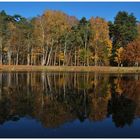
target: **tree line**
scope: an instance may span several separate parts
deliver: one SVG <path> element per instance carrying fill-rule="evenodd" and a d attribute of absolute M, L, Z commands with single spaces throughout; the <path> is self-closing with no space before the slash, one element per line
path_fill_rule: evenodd
<path fill-rule="evenodd" d="M 31 19 L 28 19 L 19 15 L 15 15 L 13 16 L 9 15 L 4 11 L 0 11 L 0 65 L 26 65 L 67 66 L 132 66 L 138 66 L 140 62 L 140 25 L 135 16 L 124 11 L 118 12 L 113 22 L 109 22 L 102 18 L 98 17 L 92 17 L 88 20 L 84 17 L 79 20 L 75 16 L 70 16 L 60 11 L 47 10 L 40 16 L 35 17 Z"/>

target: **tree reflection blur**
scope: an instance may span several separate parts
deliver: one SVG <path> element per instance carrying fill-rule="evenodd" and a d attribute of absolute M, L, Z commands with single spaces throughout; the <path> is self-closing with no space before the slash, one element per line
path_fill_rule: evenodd
<path fill-rule="evenodd" d="M 126 125 L 131 125 L 136 117 L 140 117 L 140 97 L 139 93 L 140 89 L 140 75 L 114 75 L 95 73 L 60 73 L 30 72 L 28 73 L 0 73 L 0 124 L 2 124 L 9 120 L 17 121 L 22 117 L 31 117 L 41 122 L 43 126 L 49 128 L 53 128 L 58 127 L 63 124 L 78 119 L 82 122 L 88 119 L 92 121 L 99 121 L 103 120 L 108 117 L 112 117 L 112 121 L 113 121 L 116 127 L 123 127 Z"/>

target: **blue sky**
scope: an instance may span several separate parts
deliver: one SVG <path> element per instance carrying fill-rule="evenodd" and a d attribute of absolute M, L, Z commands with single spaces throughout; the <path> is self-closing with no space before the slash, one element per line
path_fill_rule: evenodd
<path fill-rule="evenodd" d="M 46 10 L 48 9 L 51 10 L 60 10 L 70 15 L 75 16 L 79 19 L 84 16 L 88 19 L 92 16 L 96 17 L 97 16 L 105 18 L 107 20 L 113 20 L 118 11 L 126 11 L 130 13 L 133 13 L 137 18 L 140 22 L 140 2 L 0 2 L 0 11 L 3 10 L 5 10 L 9 15 L 19 14 L 25 17 L 30 18 L 35 16 L 40 15 Z"/>

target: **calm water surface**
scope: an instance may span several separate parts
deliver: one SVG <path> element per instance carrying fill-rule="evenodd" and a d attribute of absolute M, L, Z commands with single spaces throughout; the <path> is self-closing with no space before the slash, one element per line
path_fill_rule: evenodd
<path fill-rule="evenodd" d="M 140 137 L 140 132 L 139 134 L 140 126 L 140 75 L 134 74 L 129 75 L 117 74 L 113 75 L 113 74 L 85 73 L 57 73 L 35 72 L 31 72 L 10 73 L 4 72 L 0 74 L 0 137 L 61 137 L 59 138 L 66 137 L 64 138 L 73 137 L 120 137 Z"/>

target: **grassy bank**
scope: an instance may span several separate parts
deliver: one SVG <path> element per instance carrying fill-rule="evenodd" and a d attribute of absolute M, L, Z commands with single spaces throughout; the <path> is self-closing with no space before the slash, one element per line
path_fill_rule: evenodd
<path fill-rule="evenodd" d="M 16 66 L 10 65 L 11 66 L 7 65 L 1 65 L 0 67 L 0 71 L 40 71 L 57 72 L 95 72 L 112 73 L 140 73 L 140 67 L 106 67 L 102 66 L 100 67 L 88 66 L 90 67 L 86 66 L 32 66 L 20 65 Z"/>

